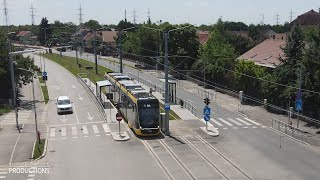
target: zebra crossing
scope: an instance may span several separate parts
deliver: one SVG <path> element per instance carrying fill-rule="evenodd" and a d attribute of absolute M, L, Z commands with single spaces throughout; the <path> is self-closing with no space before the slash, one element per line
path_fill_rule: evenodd
<path fill-rule="evenodd" d="M 0 179 L 5 179 L 8 173 L 8 169 L 6 168 L 0 168 Z"/>
<path fill-rule="evenodd" d="M 35 122 L 34 115 L 34 111 L 32 110 L 20 110 L 18 113 L 18 120 L 19 124 L 34 124 Z M 15 112 L 11 112 L 6 115 L 5 116 L 1 124 L 4 125 L 15 125 L 16 123 L 16 117 Z M 40 112 L 39 111 L 37 115 L 38 117 L 38 122 L 41 122 L 39 123 L 44 124 L 47 116 L 47 110 L 45 109 L 44 111 Z"/>
<path fill-rule="evenodd" d="M 99 137 L 104 135 L 105 136 L 110 136 L 111 132 L 109 126 L 106 124 L 90 124 L 80 125 L 75 124 L 75 125 L 60 126 L 54 127 L 50 127 L 49 134 L 49 140 L 53 140 L 60 139 L 64 140 L 69 139 L 77 139 L 83 137 L 83 138 L 87 138 L 91 136 Z"/>
<path fill-rule="evenodd" d="M 259 127 L 264 128 L 266 127 L 248 118 L 224 118 L 218 117 L 220 118 L 211 118 L 209 122 L 208 121 L 208 126 L 214 127 L 218 129 L 225 129 L 223 130 L 232 129 L 246 129 L 250 128 L 255 129 Z M 201 122 L 205 123 L 204 119 L 202 117 Z"/>

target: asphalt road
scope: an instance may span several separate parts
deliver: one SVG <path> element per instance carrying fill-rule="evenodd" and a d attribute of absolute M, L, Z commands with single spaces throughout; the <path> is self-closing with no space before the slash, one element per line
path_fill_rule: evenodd
<path fill-rule="evenodd" d="M 224 126 L 219 127 L 220 137 L 212 141 L 211 143 L 226 156 L 255 179 L 306 179 L 315 180 L 319 179 L 320 163 L 319 161 L 320 157 L 319 148 L 309 146 L 298 142 L 286 136 L 283 136 L 267 127 L 260 118 L 253 119 L 257 124 L 245 120 L 244 117 L 231 109 L 220 106 L 216 104 L 211 108 L 216 108 L 219 110 L 212 116 L 216 120 L 220 118 L 225 121 L 229 122 L 232 126 L 226 124 L 222 121 L 218 121 Z M 203 99 L 199 95 L 191 93 L 183 89 L 178 90 L 179 96 L 185 99 L 189 99 L 198 110 L 197 116 L 202 117 Z M 140 77 L 156 84 L 160 83 L 158 79 L 155 77 L 145 73 L 140 73 Z M 130 73 L 137 74 L 137 70 L 132 68 L 124 67 L 124 73 Z M 100 65 L 119 67 L 108 62 L 99 61 Z M 63 55 L 75 56 L 73 52 L 67 52 Z M 229 118 L 235 120 L 238 118 L 243 121 L 238 121 L 235 123 L 230 121 Z M 92 56 L 88 56 L 88 60 L 92 61 L 94 60 Z M 244 120 L 248 124 L 243 124 Z M 212 124 L 216 123 L 211 121 Z"/>
<path fill-rule="evenodd" d="M 151 156 L 146 156 L 148 152 L 139 140 L 119 143 L 114 141 L 105 127 L 106 126 L 102 119 L 96 106 L 90 99 L 75 77 L 65 69 L 52 61 L 46 60 L 46 70 L 48 73 L 48 79 L 47 84 L 50 96 L 50 100 L 48 106 L 48 123 L 49 129 L 48 134 L 48 151 L 46 157 L 40 161 L 48 166 L 50 170 L 50 174 L 35 174 L 34 179 L 41 179 L 54 180 L 61 179 L 77 180 L 98 179 L 151 179 L 160 180 L 165 179 L 163 173 Z M 74 114 L 58 115 L 56 109 L 55 98 L 61 95 L 68 95 L 73 102 L 74 108 Z M 40 65 L 39 57 L 35 56 L 36 64 Z"/>

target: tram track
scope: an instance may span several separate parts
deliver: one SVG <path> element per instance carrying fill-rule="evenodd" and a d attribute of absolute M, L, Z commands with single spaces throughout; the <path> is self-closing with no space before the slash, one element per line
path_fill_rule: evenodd
<path fill-rule="evenodd" d="M 207 141 L 199 135 L 197 135 L 196 138 L 210 149 L 214 152 L 216 153 L 229 164 L 241 174 L 242 174 L 244 178 L 250 180 L 255 180 L 250 176 L 243 170 L 239 167 L 233 162 L 217 149 L 213 146 Z M 188 142 L 192 144 L 191 142 L 187 140 L 187 142 Z M 199 149 L 195 147 L 198 151 L 200 151 Z M 183 139 L 186 139 L 184 136 Z M 207 157 L 204 158 L 208 159 Z"/>

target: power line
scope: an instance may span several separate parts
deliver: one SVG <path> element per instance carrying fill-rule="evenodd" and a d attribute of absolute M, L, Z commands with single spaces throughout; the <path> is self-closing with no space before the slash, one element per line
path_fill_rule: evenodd
<path fill-rule="evenodd" d="M 35 9 L 33 5 L 33 0 L 31 3 L 31 9 L 30 7 L 31 12 L 30 10 L 31 14 L 31 19 L 32 27 L 35 23 L 35 16 L 34 11 Z"/>
<path fill-rule="evenodd" d="M 279 13 L 277 11 L 276 18 L 276 25 L 279 25 Z"/>
<path fill-rule="evenodd" d="M 299 87 L 296 87 L 283 84 L 267 80 L 263 78 L 260 78 L 245 74 L 241 73 L 228 69 L 218 66 L 219 65 L 209 64 L 212 66 L 222 70 L 237 74 L 243 76 L 244 76 L 268 83 L 273 84 L 284 87 L 291 88 L 298 90 L 299 90 Z M 301 88 L 300 90 L 305 92 L 312 93 L 320 95 L 320 92 L 310 90 Z M 170 55 L 168 56 L 172 57 L 189 57 L 189 58 L 197 61 L 201 61 L 201 59 L 197 59 L 189 56 Z M 139 56 L 144 57 L 148 57 L 155 61 L 151 56 L 146 56 L 136 55 Z M 169 69 L 178 73 L 181 73 L 174 70 L 169 67 L 168 67 Z M 155 52 L 157 51 L 148 50 L 151 52 Z M 158 64 L 160 64 L 164 66 L 164 64 L 160 63 Z M 208 80 L 208 82 L 215 83 L 213 82 L 212 82 Z M 126 53 L 129 54 L 134 54 L 132 53 Z M 158 56 L 161 57 L 165 57 L 163 56 Z M 230 57 L 225 57 L 228 58 Z M 188 75 L 187 77 L 189 77 Z"/>
<path fill-rule="evenodd" d="M 6 25 L 8 28 L 9 24 L 9 20 L 8 11 L 7 4 L 6 0 L 4 0 L 4 13 Z"/>
<path fill-rule="evenodd" d="M 136 14 L 137 12 L 134 8 L 133 15 L 133 20 L 134 26 L 136 23 L 136 17 L 137 19 Z"/>
<path fill-rule="evenodd" d="M 79 17 L 79 26 L 82 26 L 83 24 L 83 14 L 84 16 L 83 11 L 81 4 L 80 2 L 80 6 L 78 10 L 79 10 L 79 15 L 78 13 Z"/>
<path fill-rule="evenodd" d="M 293 12 L 291 8 L 290 15 L 290 24 L 293 20 Z"/>

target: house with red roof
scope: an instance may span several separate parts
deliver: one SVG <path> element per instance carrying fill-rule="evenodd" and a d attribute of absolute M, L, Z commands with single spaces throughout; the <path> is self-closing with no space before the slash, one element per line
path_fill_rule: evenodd
<path fill-rule="evenodd" d="M 280 57 L 284 58 L 284 53 L 282 49 L 286 44 L 287 35 L 285 34 L 277 34 L 269 37 L 261 43 L 239 57 L 237 59 L 239 60 L 252 61 L 257 65 L 265 67 L 272 69 L 276 68 L 280 63 L 279 57 L 280 59 Z"/>
<path fill-rule="evenodd" d="M 291 24 L 291 25 L 295 25 L 297 24 L 301 26 L 319 26 L 320 24 L 320 10 L 319 8 L 319 12 L 317 12 L 312 9 L 312 10 L 309 11 L 297 17 Z"/>
<path fill-rule="evenodd" d="M 21 44 L 28 44 L 29 42 L 29 38 L 34 35 L 32 33 L 31 31 L 20 31 L 16 36 L 18 40 Z"/>

